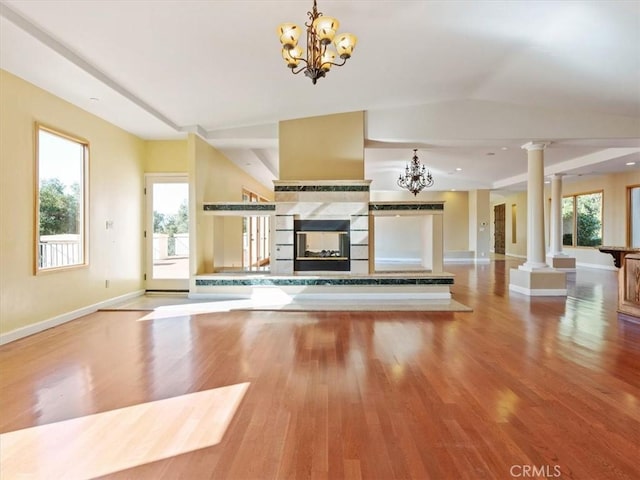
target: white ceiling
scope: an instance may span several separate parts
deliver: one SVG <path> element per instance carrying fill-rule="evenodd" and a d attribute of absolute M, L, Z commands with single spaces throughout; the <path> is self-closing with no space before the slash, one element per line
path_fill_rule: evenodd
<path fill-rule="evenodd" d="M 339 18 L 342 31 L 355 33 L 359 39 L 352 59 L 313 86 L 307 77 L 290 75 L 282 59 L 275 27 L 286 20 L 302 25 L 313 1 L 229 0 L 119 0 L 0 0 L 0 67 L 15 74 L 145 139 L 183 138 L 187 131 L 197 132 L 268 186 L 277 176 L 277 125 L 280 120 L 359 110 L 367 111 L 365 174 L 375 190 L 399 190 L 394 181 L 415 148 L 436 177 L 435 190 L 487 188 L 522 189 L 526 178 L 526 153 L 519 146 L 531 140 L 551 141 L 545 153 L 546 173 L 568 173 L 570 178 L 640 168 L 640 1 L 520 1 L 318 0 L 320 12 Z M 418 107 L 423 117 L 437 105 L 497 105 L 483 112 L 504 112 L 473 119 L 478 134 L 454 134 L 456 123 L 465 124 L 465 110 L 460 108 L 450 128 L 417 128 L 414 115 Z M 592 125 L 576 129 L 576 136 L 543 127 L 555 116 L 568 115 Z M 530 112 L 533 119 L 526 128 L 511 128 Z M 613 125 L 623 125 L 623 135 L 613 133 Z M 546 131 L 545 138 L 530 137 Z"/>

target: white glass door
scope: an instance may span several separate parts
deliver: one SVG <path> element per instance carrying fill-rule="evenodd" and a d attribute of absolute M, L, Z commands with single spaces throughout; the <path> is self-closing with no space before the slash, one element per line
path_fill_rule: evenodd
<path fill-rule="evenodd" d="M 243 256 L 242 269 L 245 271 L 263 271 L 269 269 L 270 259 L 270 253 L 269 249 L 270 241 L 269 233 L 270 225 L 270 221 L 268 216 L 247 216 L 243 218 L 242 228 Z M 267 200 L 252 192 L 245 190 L 243 192 L 243 202 L 258 202 Z"/>
<path fill-rule="evenodd" d="M 147 220 L 146 225 L 146 249 L 147 253 L 146 270 L 146 290 L 189 290 L 189 195 L 188 180 L 186 175 L 174 175 L 170 176 L 154 175 L 146 175 Z"/>

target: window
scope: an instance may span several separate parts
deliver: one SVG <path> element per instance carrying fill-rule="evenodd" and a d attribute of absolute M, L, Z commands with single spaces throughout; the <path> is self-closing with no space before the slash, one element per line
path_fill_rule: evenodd
<path fill-rule="evenodd" d="M 627 187 L 628 211 L 628 224 L 627 228 L 628 236 L 628 246 L 634 248 L 640 248 L 640 185 L 635 185 Z"/>
<path fill-rule="evenodd" d="M 603 191 L 586 193 L 563 197 L 562 206 L 563 232 L 563 246 L 586 247 L 597 246 L 602 244 L 602 215 Z"/>
<path fill-rule="evenodd" d="M 88 142 L 37 124 L 36 163 L 36 200 L 35 204 L 37 233 L 36 238 L 35 260 L 36 272 L 47 270 L 83 265 L 87 264 L 86 239 L 87 180 Z"/>
<path fill-rule="evenodd" d="M 512 204 L 511 209 L 511 242 L 515 244 L 516 242 L 517 244 L 517 206 L 516 204 Z"/>

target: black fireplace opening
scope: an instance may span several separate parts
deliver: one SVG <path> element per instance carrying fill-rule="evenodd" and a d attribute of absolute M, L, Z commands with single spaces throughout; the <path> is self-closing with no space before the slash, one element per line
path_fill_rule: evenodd
<path fill-rule="evenodd" d="M 294 220 L 294 271 L 350 271 L 350 220 Z"/>

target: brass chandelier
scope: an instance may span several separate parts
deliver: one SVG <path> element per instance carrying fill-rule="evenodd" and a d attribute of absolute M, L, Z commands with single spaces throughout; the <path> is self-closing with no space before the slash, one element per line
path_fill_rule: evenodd
<path fill-rule="evenodd" d="M 314 0 L 312 11 L 308 12 L 309 22 L 304 24 L 307 32 L 306 57 L 303 56 L 303 49 L 297 45 L 301 30 L 298 26 L 292 23 L 283 23 L 278 28 L 282 50 L 282 56 L 294 75 L 303 72 L 316 84 L 318 78 L 323 78 L 332 66 L 343 66 L 352 55 L 357 39 L 353 34 L 348 33 L 336 35 L 339 24 L 337 19 L 325 16 L 317 10 L 317 2 Z M 338 56 L 342 59 L 342 63 L 333 62 Z M 333 41 L 336 50 L 329 47 Z"/>
<path fill-rule="evenodd" d="M 401 187 L 416 195 L 424 189 L 433 186 L 434 182 L 431 172 L 427 170 L 425 166 L 420 164 L 417 154 L 417 149 L 413 149 L 414 154 L 410 164 L 407 164 L 405 168 L 404 174 L 400 174 L 397 183 Z"/>

